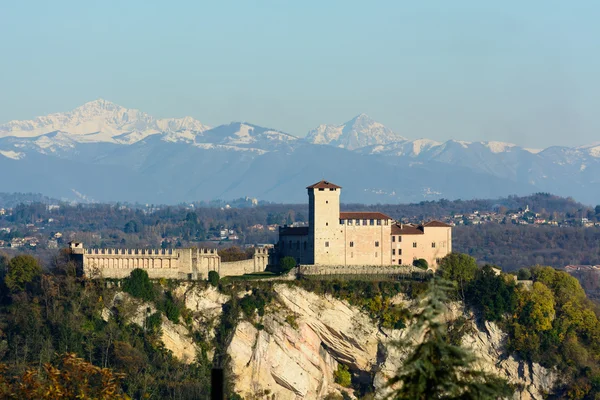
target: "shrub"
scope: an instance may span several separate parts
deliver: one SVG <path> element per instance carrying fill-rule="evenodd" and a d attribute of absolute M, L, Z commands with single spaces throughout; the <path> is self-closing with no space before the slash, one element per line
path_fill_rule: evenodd
<path fill-rule="evenodd" d="M 286 273 L 290 271 L 291 269 L 295 268 L 297 264 L 295 259 L 293 257 L 287 256 L 280 259 L 279 264 L 279 268 L 281 273 Z"/>
<path fill-rule="evenodd" d="M 466 302 L 480 312 L 482 317 L 486 321 L 500 321 L 505 313 L 513 313 L 516 303 L 515 287 L 514 282 L 505 280 L 504 277 L 495 273 L 492 266 L 487 265 L 477 271 L 475 279 L 469 283 L 466 292 Z"/>
<path fill-rule="evenodd" d="M 137 298 L 142 299 L 146 301 L 152 301 L 155 299 L 156 295 L 153 284 L 150 280 L 146 271 L 138 268 L 136 268 L 131 272 L 130 277 L 126 278 L 123 286 L 123 290 L 128 293 Z"/>
<path fill-rule="evenodd" d="M 335 382 L 344 387 L 349 387 L 351 384 L 351 375 L 349 371 L 348 367 L 340 363 L 337 369 L 334 373 Z"/>
<path fill-rule="evenodd" d="M 146 322 L 146 328 L 151 332 L 157 332 L 161 325 L 161 313 L 158 311 L 147 317 Z"/>
<path fill-rule="evenodd" d="M 527 268 L 520 268 L 517 275 L 518 280 L 531 280 L 532 278 L 531 270 Z"/>
<path fill-rule="evenodd" d="M 209 271 L 208 275 L 208 279 L 211 285 L 215 287 L 218 285 L 220 278 L 220 277 L 217 271 Z"/>
<path fill-rule="evenodd" d="M 176 303 L 170 291 L 165 293 L 165 297 L 163 301 L 159 305 L 159 309 L 164 312 L 166 317 L 171 321 L 178 324 L 181 313 L 180 305 Z"/>
<path fill-rule="evenodd" d="M 253 297 L 246 295 L 240 300 L 239 305 L 243 312 L 246 317 L 251 317 L 254 313 L 257 307 Z"/>
<path fill-rule="evenodd" d="M 294 315 L 287 315 L 286 317 L 286 321 L 292 328 L 297 329 L 298 329 L 298 324 L 296 320 L 296 316 Z"/>
<path fill-rule="evenodd" d="M 413 261 L 413 266 L 423 270 L 427 270 L 429 266 L 428 267 L 428 262 L 424 259 L 420 258 L 422 259 L 417 259 Z"/>
<path fill-rule="evenodd" d="M 5 280 L 6 287 L 12 291 L 16 292 L 25 290 L 25 287 L 41 274 L 41 268 L 37 260 L 30 255 L 17 255 L 9 261 L 6 273 Z"/>

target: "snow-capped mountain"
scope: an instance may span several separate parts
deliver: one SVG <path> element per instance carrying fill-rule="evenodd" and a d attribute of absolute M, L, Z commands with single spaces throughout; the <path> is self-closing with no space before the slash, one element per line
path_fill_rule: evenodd
<path fill-rule="evenodd" d="M 0 126 L 0 170 L 10 172 L 3 175 L 1 191 L 40 192 L 54 197 L 94 199 L 100 201 L 118 200 L 163 203 L 175 203 L 187 200 L 229 199 L 246 196 L 281 202 L 305 202 L 305 184 L 324 177 L 345 187 L 344 201 L 369 203 L 382 202 L 396 203 L 441 198 L 489 198 L 542 191 L 575 198 L 596 205 L 600 196 L 600 143 L 577 147 L 549 147 L 542 150 L 534 150 L 503 142 L 471 142 L 452 140 L 441 142 L 425 139 L 408 140 L 363 114 L 339 126 L 321 125 L 303 138 L 244 122 L 235 122 L 211 128 L 192 118 L 157 119 L 141 111 L 125 108 L 104 100 L 95 100 L 66 113 L 57 113 L 27 121 L 12 121 Z"/>
<path fill-rule="evenodd" d="M 259 149 L 265 151 L 269 151 L 278 149 L 292 145 L 298 142 L 299 138 L 283 132 L 246 123 L 234 122 L 226 125 L 222 125 L 204 132 L 196 136 L 194 144 L 196 146 L 206 148 L 207 145 L 226 146 L 241 149 Z"/>
<path fill-rule="evenodd" d="M 81 143 L 104 142 L 130 144 L 143 139 L 148 136 L 161 133 L 166 133 L 184 136 L 188 135 L 192 132 L 202 132 L 210 128 L 191 117 L 162 119 L 157 119 L 143 112 L 133 109 L 128 109 L 102 99 L 98 99 L 87 103 L 69 112 L 52 114 L 25 121 L 12 121 L 0 126 L 0 138 L 12 136 L 20 138 L 37 137 L 55 132 L 61 132 L 72 137 L 76 141 Z"/>
<path fill-rule="evenodd" d="M 346 149 L 353 150 L 372 145 L 385 144 L 402 141 L 406 139 L 380 123 L 373 120 L 365 114 L 360 114 L 351 120 L 341 125 L 320 125 L 308 133 L 306 140 L 314 144 L 327 144 Z"/>

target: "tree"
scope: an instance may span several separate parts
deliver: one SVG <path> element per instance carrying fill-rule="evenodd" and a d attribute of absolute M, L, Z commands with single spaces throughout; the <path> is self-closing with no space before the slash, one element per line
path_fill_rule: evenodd
<path fill-rule="evenodd" d="M 208 279 L 211 285 L 215 287 L 219 285 L 218 284 L 220 279 L 220 277 L 217 271 L 209 271 L 208 275 Z"/>
<path fill-rule="evenodd" d="M 517 276 L 518 280 L 531 280 L 532 276 L 530 269 L 526 268 L 522 268 L 518 270 Z"/>
<path fill-rule="evenodd" d="M 17 399 L 22 398 L 49 399 L 84 399 L 121 400 L 130 399 L 123 392 L 120 386 L 120 382 L 126 374 L 115 374 L 110 369 L 97 367 L 72 354 L 65 354 L 58 367 L 47 363 L 41 368 L 30 368 L 22 376 L 8 378 L 4 374 L 0 375 L 0 397 L 5 398 L 12 398 Z M 0 372 L 6 372 L 6 366 L 0 366 Z"/>
<path fill-rule="evenodd" d="M 428 269 L 428 262 L 424 259 L 420 258 L 422 259 L 417 259 L 413 261 L 413 266 L 414 266 L 421 269 L 426 270 Z"/>
<path fill-rule="evenodd" d="M 131 272 L 130 277 L 126 278 L 123 286 L 123 290 L 128 293 L 135 297 L 142 299 L 146 301 L 151 301 L 155 299 L 156 295 L 153 284 L 150 280 L 147 272 L 142 269 L 136 268 Z"/>
<path fill-rule="evenodd" d="M 555 316 L 555 302 L 553 293 L 547 286 L 540 282 L 534 282 L 532 288 L 529 290 L 526 289 L 519 291 L 518 301 L 519 313 L 519 323 L 527 328 L 538 332 L 548 330 L 552 328 L 552 322 Z"/>
<path fill-rule="evenodd" d="M 8 289 L 14 292 L 23 291 L 27 284 L 31 283 L 35 278 L 41 275 L 42 270 L 37 260 L 30 255 L 17 255 L 10 260 L 4 281 Z"/>
<path fill-rule="evenodd" d="M 279 262 L 279 268 L 281 272 L 282 273 L 286 273 L 290 271 L 291 269 L 295 268 L 297 264 L 295 259 L 293 257 L 287 256 L 282 258 L 281 258 Z"/>
<path fill-rule="evenodd" d="M 466 301 L 480 312 L 483 319 L 487 321 L 500 321 L 505 314 L 510 313 L 514 310 L 516 302 L 515 289 L 514 281 L 505 279 L 504 275 L 497 275 L 492 266 L 487 265 L 477 271 L 475 279 L 469 283 L 466 292 Z"/>
<path fill-rule="evenodd" d="M 349 371 L 348 367 L 340 363 L 338 363 L 338 367 L 336 371 L 334 371 L 334 378 L 335 382 L 344 387 L 350 387 L 351 383 L 351 375 Z"/>
<path fill-rule="evenodd" d="M 596 205 L 595 210 L 595 215 L 600 216 L 600 205 Z"/>
<path fill-rule="evenodd" d="M 407 337 L 413 339 L 395 344 L 403 351 L 408 350 L 408 356 L 395 375 L 389 382 L 389 386 L 400 384 L 387 398 L 424 400 L 429 399 L 494 399 L 510 395 L 511 391 L 505 380 L 475 368 L 473 364 L 476 360 L 473 354 L 458 346 L 451 344 L 447 337 L 447 327 L 444 318 L 449 300 L 448 294 L 452 289 L 450 283 L 435 277 L 430 283 L 427 291 L 420 299 L 417 313 L 413 314 L 414 323 L 409 329 Z M 418 338 L 422 338 L 421 343 L 413 343 Z"/>
<path fill-rule="evenodd" d="M 139 229 L 138 224 L 135 220 L 131 220 L 125 224 L 124 229 L 123 228 L 124 233 L 139 233 Z"/>
<path fill-rule="evenodd" d="M 476 261 L 474 258 L 462 253 L 450 253 L 441 260 L 438 271 L 443 279 L 456 282 L 464 300 L 464 292 L 466 284 L 475 278 L 475 275 L 478 269 Z"/>

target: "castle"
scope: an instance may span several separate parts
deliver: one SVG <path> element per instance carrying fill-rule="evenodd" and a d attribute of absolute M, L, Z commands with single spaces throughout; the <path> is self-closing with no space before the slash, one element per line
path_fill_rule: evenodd
<path fill-rule="evenodd" d="M 323 180 L 307 187 L 309 199 L 309 223 L 307 227 L 280 227 L 276 250 L 278 257 L 292 256 L 300 265 L 353 266 L 371 266 L 412 265 L 415 259 L 425 259 L 430 269 L 437 269 L 440 259 L 452 252 L 452 235 L 451 226 L 438 221 L 432 221 L 421 225 L 403 224 L 380 212 L 340 212 L 340 201 L 341 187 L 330 182 Z"/>
<path fill-rule="evenodd" d="M 324 180 L 307 187 L 309 199 L 309 224 L 304 227 L 279 227 L 279 240 L 273 249 L 256 247 L 252 259 L 232 262 L 222 262 L 216 249 L 183 248 L 179 249 L 86 249 L 82 242 L 69 242 L 71 256 L 86 277 L 124 278 L 129 276 L 132 270 L 138 268 L 146 270 L 150 278 L 185 279 L 207 279 L 209 271 L 216 271 L 221 276 L 241 275 L 249 273 L 265 271 L 268 265 L 276 264 L 283 257 L 292 256 L 299 265 L 309 266 L 342 267 L 361 266 L 371 268 L 413 264 L 414 260 L 423 259 L 427 261 L 429 268 L 436 270 L 440 259 L 452 251 L 451 226 L 437 221 L 432 221 L 423 225 L 401 224 L 381 212 L 340 212 L 340 199 L 341 187 Z"/>
<path fill-rule="evenodd" d="M 269 248 L 255 248 L 252 259 L 232 262 L 222 262 L 216 249 L 183 248 L 179 249 L 85 249 L 82 242 L 69 242 L 71 258 L 76 262 L 84 275 L 92 278 L 96 277 L 113 278 L 118 279 L 128 277 L 133 269 L 140 268 L 146 270 L 150 278 L 183 279 L 207 279 L 209 271 L 217 271 L 220 276 L 241 275 L 253 272 L 264 271 L 269 263 Z"/>

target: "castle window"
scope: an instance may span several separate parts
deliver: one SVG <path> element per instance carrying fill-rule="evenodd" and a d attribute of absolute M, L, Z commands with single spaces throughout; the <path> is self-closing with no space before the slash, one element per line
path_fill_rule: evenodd
<path fill-rule="evenodd" d="M 413 248 L 416 248 L 417 246 L 417 242 L 413 242 Z"/>
<path fill-rule="evenodd" d="M 340 220 L 340 224 L 343 225 L 345 224 L 345 220 L 341 219 Z"/>
<path fill-rule="evenodd" d="M 432 242 L 432 248 L 435 248 L 436 246 L 435 242 Z"/>
<path fill-rule="evenodd" d="M 380 226 L 382 221 L 378 219 L 377 221 L 377 225 Z"/>
<path fill-rule="evenodd" d="M 329 247 L 329 243 L 327 240 L 325 243 L 325 247 Z"/>
<path fill-rule="evenodd" d="M 328 204 L 328 201 L 326 201 L 326 204 Z"/>
<path fill-rule="evenodd" d="M 324 188 L 319 188 L 319 191 L 324 191 Z"/>
<path fill-rule="evenodd" d="M 330 191 L 335 191 L 335 188 L 330 188 Z"/>
<path fill-rule="evenodd" d="M 354 243 L 352 240 L 349 244 L 349 247 L 354 247 Z"/>
<path fill-rule="evenodd" d="M 371 219 L 370 221 L 370 225 L 373 226 L 375 223 L 374 219 Z"/>
<path fill-rule="evenodd" d="M 326 222 L 326 226 L 328 226 L 328 222 Z"/>
<path fill-rule="evenodd" d="M 400 258 L 398 261 L 398 265 L 402 265 L 402 261 Z"/>
<path fill-rule="evenodd" d="M 379 241 L 375 241 L 375 247 L 379 247 Z"/>
<path fill-rule="evenodd" d="M 392 242 L 395 242 L 396 240 L 396 236 L 392 236 Z"/>
<path fill-rule="evenodd" d="M 365 218 L 363 221 L 363 224 L 361 225 L 366 226 L 367 225 L 367 221 Z"/>
<path fill-rule="evenodd" d="M 396 255 L 396 249 L 392 249 L 392 255 Z"/>
<path fill-rule="evenodd" d="M 398 249 L 398 255 L 402 255 L 402 249 Z"/>
<path fill-rule="evenodd" d="M 402 242 L 402 236 L 398 236 L 398 242 Z"/>
<path fill-rule="evenodd" d="M 300 248 L 300 241 L 297 241 L 296 245 L 296 249 L 299 250 Z"/>

